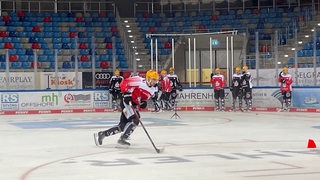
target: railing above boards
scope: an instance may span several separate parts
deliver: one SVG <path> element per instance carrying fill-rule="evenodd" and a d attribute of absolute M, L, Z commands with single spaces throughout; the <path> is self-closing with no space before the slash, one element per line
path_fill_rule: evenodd
<path fill-rule="evenodd" d="M 107 2 L 95 1 L 58 1 L 56 0 L 54 1 L 51 0 L 35 1 L 13 0 L 1 0 L 0 3 L 0 15 L 2 15 L 2 12 L 16 12 L 21 11 L 34 13 L 41 12 L 63 12 L 67 13 L 69 12 L 78 13 L 76 12 L 83 13 L 88 13 L 92 12 L 105 13 L 111 12 L 111 13 L 115 14 L 115 10 L 116 8 L 115 3 L 110 1 L 111 2 L 105 1 Z"/>

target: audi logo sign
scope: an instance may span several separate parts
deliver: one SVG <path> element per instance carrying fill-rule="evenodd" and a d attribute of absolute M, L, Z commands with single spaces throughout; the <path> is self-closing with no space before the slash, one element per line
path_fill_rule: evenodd
<path fill-rule="evenodd" d="M 95 79 L 100 80 L 104 80 L 112 78 L 110 77 L 112 76 L 108 73 L 98 73 L 100 74 L 95 74 Z"/>

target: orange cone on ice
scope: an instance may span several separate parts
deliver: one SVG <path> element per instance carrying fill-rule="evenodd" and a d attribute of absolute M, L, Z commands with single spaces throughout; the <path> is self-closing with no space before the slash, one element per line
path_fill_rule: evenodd
<path fill-rule="evenodd" d="M 310 139 L 308 140 L 308 144 L 307 148 L 316 148 L 316 144 L 315 144 L 314 140 Z"/>

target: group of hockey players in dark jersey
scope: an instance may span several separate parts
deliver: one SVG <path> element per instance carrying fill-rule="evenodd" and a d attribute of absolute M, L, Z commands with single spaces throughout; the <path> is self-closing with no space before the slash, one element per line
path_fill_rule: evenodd
<path fill-rule="evenodd" d="M 174 106 L 176 105 L 177 91 L 182 91 L 182 85 L 181 85 L 178 77 L 174 72 L 174 68 L 170 66 L 169 71 L 169 75 L 166 70 L 162 70 L 160 74 L 159 82 L 157 85 L 158 90 L 156 94 L 152 99 L 154 104 L 154 112 L 159 112 L 161 109 L 162 111 L 169 110 L 173 110 Z"/>
<path fill-rule="evenodd" d="M 239 106 L 239 110 L 242 111 L 251 111 L 252 109 L 252 78 L 247 66 L 243 66 L 242 71 L 242 73 L 240 67 L 235 68 L 235 72 L 232 77 L 232 81 L 231 83 L 230 90 L 232 93 L 232 104 L 231 111 L 236 111 L 236 102 L 238 99 Z M 221 69 L 220 68 L 216 68 L 214 73 L 211 74 L 211 78 L 210 82 L 211 82 L 214 89 L 215 107 L 215 111 L 225 111 L 225 91 L 224 93 L 225 81 L 224 77 L 221 73 Z M 245 102 L 245 107 L 243 107 L 242 100 L 243 98 Z"/>
<path fill-rule="evenodd" d="M 252 111 L 252 78 L 250 73 L 248 70 L 248 66 L 243 66 L 242 71 L 240 67 L 236 67 L 233 76 L 232 74 L 232 79 L 230 87 L 230 90 L 232 94 L 232 102 L 231 111 L 236 111 L 236 103 L 238 100 L 239 106 L 239 111 Z M 220 68 L 216 68 L 214 73 L 211 74 L 211 78 L 210 82 L 211 82 L 214 89 L 215 107 L 215 111 L 225 111 L 225 91 L 224 93 L 225 81 L 224 77 L 221 73 Z M 284 67 L 280 73 L 278 79 L 279 84 L 280 82 L 280 90 L 282 94 L 282 100 L 280 100 L 282 105 L 281 109 L 278 111 L 288 111 L 291 105 L 292 87 L 291 88 L 292 80 L 292 76 L 288 72 L 288 68 Z M 243 107 L 243 99 L 246 105 Z"/>

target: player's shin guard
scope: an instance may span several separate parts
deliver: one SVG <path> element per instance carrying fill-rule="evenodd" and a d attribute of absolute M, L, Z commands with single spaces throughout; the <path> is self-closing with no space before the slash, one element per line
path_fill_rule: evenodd
<path fill-rule="evenodd" d="M 232 105 L 232 109 L 231 110 L 235 111 L 236 107 L 235 109 L 236 100 L 237 99 L 233 98 Z"/>
<path fill-rule="evenodd" d="M 113 100 L 112 102 L 112 106 L 115 111 L 118 110 L 119 106 L 117 100 Z"/>
<path fill-rule="evenodd" d="M 129 145 L 131 144 L 126 141 L 130 136 L 132 134 L 136 127 L 136 126 L 137 125 L 132 122 L 128 122 L 125 127 L 123 133 L 118 141 L 119 144 L 125 145 Z"/>
<path fill-rule="evenodd" d="M 152 112 L 157 112 L 161 109 L 160 108 L 159 102 L 155 101 L 153 101 L 154 105 L 154 111 Z"/>
<path fill-rule="evenodd" d="M 291 106 L 291 99 L 288 99 L 287 102 L 287 107 L 290 108 Z"/>
<path fill-rule="evenodd" d="M 117 134 L 120 132 L 121 132 L 121 130 L 119 126 L 118 125 L 113 127 L 112 127 L 109 129 L 105 131 L 104 132 L 104 136 L 107 136 L 105 137 Z"/>
<path fill-rule="evenodd" d="M 290 109 L 291 103 L 291 99 L 286 99 L 285 104 L 285 109 L 283 110 L 288 111 L 289 107 Z"/>
<path fill-rule="evenodd" d="M 250 99 L 248 99 L 248 110 L 251 111 L 252 109 L 252 100 Z"/>
<path fill-rule="evenodd" d="M 219 103 L 219 99 L 215 99 L 216 111 L 219 111 L 220 109 Z"/>
<path fill-rule="evenodd" d="M 105 137 L 113 135 L 118 133 L 121 132 L 121 131 L 119 126 L 115 126 L 105 131 L 101 131 L 97 133 L 94 134 L 94 138 L 95 138 L 96 145 L 102 145 L 103 140 Z"/>
<path fill-rule="evenodd" d="M 174 105 L 173 107 L 172 105 L 169 101 L 165 101 L 165 109 L 169 110 L 173 109 Z"/>
<path fill-rule="evenodd" d="M 225 101 L 223 97 L 221 100 L 221 111 L 224 111 L 225 109 Z"/>
<path fill-rule="evenodd" d="M 240 111 L 243 111 L 242 106 L 242 100 L 243 99 L 239 98 L 239 107 Z"/>

